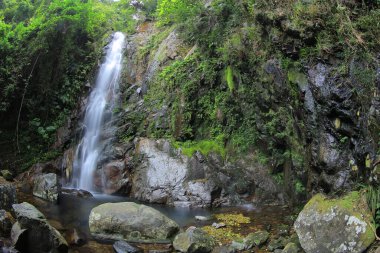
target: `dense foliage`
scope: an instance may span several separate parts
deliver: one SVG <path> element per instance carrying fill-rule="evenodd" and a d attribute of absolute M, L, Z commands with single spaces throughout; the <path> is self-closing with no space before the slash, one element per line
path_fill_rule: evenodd
<path fill-rule="evenodd" d="M 72 0 L 40 0 L 36 1 L 24 0 L 6 0 L 1 2 L 0 15 L 0 100 L 1 138 L 8 141 L 5 147 L 14 146 L 14 151 L 7 148 L 9 152 L 22 152 L 33 156 L 46 150 L 48 146 L 52 144 L 54 132 L 64 123 L 68 116 L 76 106 L 78 99 L 96 66 L 106 39 L 113 29 L 128 31 L 134 28 L 134 22 L 130 16 L 134 10 L 127 1 L 121 1 L 115 4 L 93 0 L 80 1 Z M 24 160 L 31 159 L 27 155 Z"/>

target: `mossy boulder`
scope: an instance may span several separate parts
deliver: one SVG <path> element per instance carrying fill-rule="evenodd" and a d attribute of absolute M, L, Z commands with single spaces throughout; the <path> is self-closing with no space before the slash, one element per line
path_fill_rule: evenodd
<path fill-rule="evenodd" d="M 341 198 L 330 199 L 321 194 L 315 195 L 306 205 L 299 215 L 294 225 L 296 231 L 300 240 L 301 246 L 307 253 L 316 252 L 346 252 L 359 253 L 364 251 L 375 239 L 375 235 L 372 228 L 373 220 L 364 197 L 361 193 L 354 191 Z"/>
<path fill-rule="evenodd" d="M 173 243 L 174 249 L 181 252 L 196 253 L 204 253 L 211 252 L 216 245 L 214 239 L 205 232 L 203 230 L 193 227 L 189 227 L 186 231 L 186 232 L 178 234 L 175 238 Z"/>

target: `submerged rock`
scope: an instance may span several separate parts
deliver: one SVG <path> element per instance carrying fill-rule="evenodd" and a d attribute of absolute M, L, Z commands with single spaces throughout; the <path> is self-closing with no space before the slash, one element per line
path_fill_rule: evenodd
<path fill-rule="evenodd" d="M 79 189 L 75 189 L 63 188 L 61 191 L 62 194 L 72 195 L 73 196 L 86 199 L 88 198 L 92 198 L 93 197 L 92 193 L 89 192 L 85 190 Z"/>
<path fill-rule="evenodd" d="M 346 252 L 359 253 L 364 251 L 375 239 L 375 234 L 371 228 L 373 221 L 365 201 L 359 192 L 353 192 L 339 199 L 328 199 L 324 195 L 320 194 L 315 195 L 307 204 L 298 216 L 294 226 L 299 238 L 302 247 L 307 253 L 316 252 Z"/>
<path fill-rule="evenodd" d="M 64 253 L 68 252 L 68 246 L 66 241 L 58 231 L 49 224 L 44 215 L 31 204 L 25 202 L 20 204 L 14 204 L 13 207 L 17 220 L 17 222 L 13 225 L 11 233 L 12 242 L 16 249 L 22 252 L 37 253 L 46 253 L 51 252 Z"/>
<path fill-rule="evenodd" d="M 158 211 L 150 207 L 144 205 L 140 205 L 132 202 L 125 202 L 121 203 L 108 203 L 100 205 L 92 209 L 89 218 L 89 226 L 91 234 L 96 238 L 102 239 L 127 240 L 146 240 L 150 241 L 159 240 L 165 240 L 173 236 L 179 229 L 178 224 Z"/>
<path fill-rule="evenodd" d="M 113 248 L 116 253 L 142 253 L 143 251 L 142 249 L 135 247 L 131 245 L 124 241 L 118 241 L 113 244 Z"/>
<path fill-rule="evenodd" d="M 11 183 L 7 181 L 2 177 L 0 177 L 0 209 L 5 209 L 6 211 L 10 211 L 12 207 L 12 203 L 13 204 L 17 203 L 16 190 L 16 186 Z"/>
<path fill-rule="evenodd" d="M 60 190 L 60 184 L 59 184 L 57 175 L 53 173 L 48 173 L 50 174 L 43 174 L 35 178 L 34 183 L 33 191 L 33 195 L 49 201 L 55 203 L 57 203 Z"/>
<path fill-rule="evenodd" d="M 186 232 L 178 234 L 175 238 L 173 243 L 174 249 L 181 252 L 194 253 L 204 253 L 211 252 L 215 246 L 216 244 L 213 238 L 208 235 L 207 233 L 200 229 L 193 227 L 191 227 L 186 230 Z"/>

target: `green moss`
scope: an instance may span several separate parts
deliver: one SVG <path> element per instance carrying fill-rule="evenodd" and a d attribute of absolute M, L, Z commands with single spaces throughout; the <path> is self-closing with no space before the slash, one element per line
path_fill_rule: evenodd
<path fill-rule="evenodd" d="M 173 147 L 180 148 L 183 154 L 189 157 L 190 157 L 197 151 L 201 152 L 202 154 L 206 156 L 212 152 L 219 154 L 223 157 L 225 157 L 226 153 L 226 151 L 221 138 L 220 137 L 212 140 L 188 141 L 184 142 L 175 142 Z"/>
<path fill-rule="evenodd" d="M 226 81 L 230 91 L 233 92 L 235 88 L 235 84 L 233 78 L 233 70 L 231 66 L 228 66 L 225 71 L 225 75 Z"/>
<path fill-rule="evenodd" d="M 302 73 L 295 70 L 289 70 L 287 75 L 289 82 L 297 84 L 298 86 L 302 88 L 308 85 L 308 80 L 306 75 Z"/>
<path fill-rule="evenodd" d="M 335 199 L 328 199 L 325 195 L 321 194 L 316 195 L 308 202 L 306 206 L 318 205 L 319 211 L 323 212 L 326 211 L 333 206 L 338 206 L 343 209 L 348 210 L 352 210 L 355 208 L 352 203 L 358 203 L 360 202 L 361 194 L 357 191 L 353 191 L 346 195 L 341 198 Z"/>

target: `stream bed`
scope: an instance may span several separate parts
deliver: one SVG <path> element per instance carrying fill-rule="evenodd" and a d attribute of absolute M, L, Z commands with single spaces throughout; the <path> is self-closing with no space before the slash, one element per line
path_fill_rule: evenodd
<path fill-rule="evenodd" d="M 96 241 L 91 237 L 88 226 L 88 218 L 92 208 L 101 204 L 106 203 L 126 202 L 127 201 L 140 202 L 124 197 L 100 194 L 95 194 L 93 198 L 83 198 L 66 194 L 62 194 L 59 199 L 59 204 L 53 204 L 36 197 L 30 194 L 19 192 L 18 195 L 19 202 L 29 202 L 41 211 L 46 217 L 52 226 L 59 230 L 66 238 L 74 228 L 85 238 L 86 242 L 83 246 L 70 245 L 69 252 L 76 253 L 88 253 L 93 252 L 98 253 L 104 253 L 113 252 L 112 245 L 113 241 Z M 243 224 L 235 231 L 242 235 L 246 235 L 255 231 L 265 229 L 273 236 L 278 234 L 285 228 L 290 226 L 292 222 L 291 212 L 287 207 L 269 206 L 264 206 L 258 207 L 251 204 L 233 207 L 225 207 L 209 209 L 201 208 L 194 209 L 170 207 L 161 205 L 147 204 L 163 213 L 178 223 L 181 229 L 185 229 L 191 226 L 201 227 L 209 225 L 216 221 L 214 217 L 206 221 L 195 220 L 195 216 L 199 216 L 212 217 L 216 214 L 241 214 L 250 218 L 250 223 Z M 153 252 L 149 250 L 167 251 L 167 245 L 137 245 L 144 248 L 145 252 Z M 266 252 L 264 251 L 254 251 L 257 252 Z"/>

